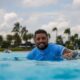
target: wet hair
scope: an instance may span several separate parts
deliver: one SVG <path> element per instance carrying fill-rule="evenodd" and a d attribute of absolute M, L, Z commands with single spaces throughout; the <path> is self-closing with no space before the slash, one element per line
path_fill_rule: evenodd
<path fill-rule="evenodd" d="M 36 32 L 35 30 L 34 37 L 36 37 L 36 34 L 43 33 L 47 36 L 48 36 L 48 34 L 45 30 L 41 29 L 38 29 Z"/>

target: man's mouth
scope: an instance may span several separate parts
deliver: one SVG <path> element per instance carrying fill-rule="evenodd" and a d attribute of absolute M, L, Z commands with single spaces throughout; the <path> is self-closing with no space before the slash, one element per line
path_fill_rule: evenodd
<path fill-rule="evenodd" d="M 40 44 L 38 45 L 40 46 L 44 46 L 44 44 L 42 43 Z"/>
<path fill-rule="evenodd" d="M 38 46 L 38 48 L 43 50 L 44 49 L 48 46 L 44 43 L 39 43 Z"/>

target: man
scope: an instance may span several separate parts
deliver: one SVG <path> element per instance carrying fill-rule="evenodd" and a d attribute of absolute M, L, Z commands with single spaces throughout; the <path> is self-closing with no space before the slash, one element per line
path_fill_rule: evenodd
<path fill-rule="evenodd" d="M 36 31 L 34 35 L 34 41 L 36 45 L 36 47 L 28 54 L 27 58 L 31 60 L 47 61 L 60 61 L 66 59 L 70 59 L 68 60 L 75 58 L 77 54 L 78 53 L 73 52 L 73 51 L 68 49 L 61 45 L 50 43 L 47 42 L 49 41 L 47 32 L 44 30 L 40 29 Z"/>

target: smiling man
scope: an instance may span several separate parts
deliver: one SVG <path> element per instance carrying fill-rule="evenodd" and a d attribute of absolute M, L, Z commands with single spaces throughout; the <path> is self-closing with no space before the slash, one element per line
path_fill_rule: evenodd
<path fill-rule="evenodd" d="M 34 35 L 34 41 L 36 45 L 36 47 L 31 51 L 30 52 L 27 57 L 28 59 L 33 60 L 46 61 L 60 61 L 66 59 L 70 60 L 71 59 L 75 58 L 76 57 L 78 53 L 73 52 L 73 51 L 66 48 L 64 46 L 52 43 L 48 43 L 48 41 L 49 41 L 47 32 L 44 30 L 40 29 L 36 31 Z"/>

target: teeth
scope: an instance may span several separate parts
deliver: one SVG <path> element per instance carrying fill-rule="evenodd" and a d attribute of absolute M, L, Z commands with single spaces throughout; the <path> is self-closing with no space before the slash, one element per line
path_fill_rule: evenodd
<path fill-rule="evenodd" d="M 41 44 L 39 45 L 43 45 L 45 44 Z"/>
<path fill-rule="evenodd" d="M 44 46 L 44 44 L 39 44 L 39 46 Z"/>

